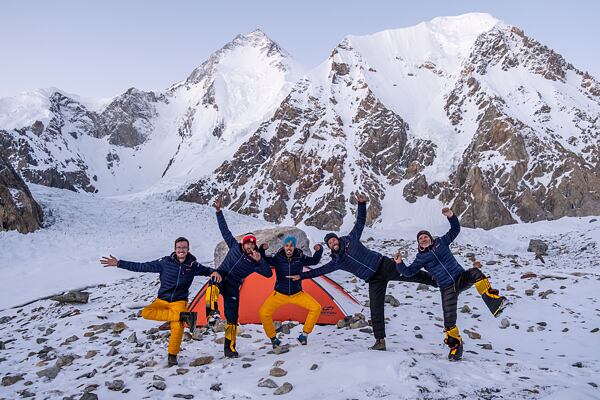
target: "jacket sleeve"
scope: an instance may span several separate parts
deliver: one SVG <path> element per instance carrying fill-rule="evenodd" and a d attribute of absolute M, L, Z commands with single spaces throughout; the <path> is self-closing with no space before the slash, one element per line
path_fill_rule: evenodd
<path fill-rule="evenodd" d="M 453 242 L 460 232 L 460 223 L 458 218 L 455 214 L 451 218 L 447 218 L 450 224 L 450 229 L 446 234 L 441 237 L 442 242 L 447 246 L 448 246 Z"/>
<path fill-rule="evenodd" d="M 300 273 L 300 279 L 308 279 L 320 276 L 334 271 L 339 269 L 339 265 L 334 259 L 323 266 L 319 268 L 313 269 L 309 271 Z"/>
<path fill-rule="evenodd" d="M 321 246 L 320 250 L 315 252 L 313 256 L 311 257 L 307 256 L 303 256 L 303 265 L 307 266 L 318 265 L 322 257 L 323 251 L 323 247 Z"/>
<path fill-rule="evenodd" d="M 400 264 L 396 264 L 397 269 L 400 274 L 406 277 L 411 277 L 417 274 L 422 268 L 422 263 L 416 259 L 415 259 L 411 265 L 407 266 L 406 265 L 403 260 Z"/>
<path fill-rule="evenodd" d="M 272 276 L 273 274 L 271 267 L 263 257 L 261 257 L 256 268 L 256 272 L 263 276 L 268 278 Z"/>
<path fill-rule="evenodd" d="M 117 267 L 131 271 L 138 272 L 149 272 L 158 273 L 162 272 L 162 259 L 163 258 L 148 262 L 134 262 L 122 260 L 118 261 Z"/>
<path fill-rule="evenodd" d="M 258 251 L 263 259 L 271 266 L 275 266 L 274 259 L 275 261 L 275 256 L 268 256 L 266 255 L 266 251 L 261 247 L 259 245 Z"/>
<path fill-rule="evenodd" d="M 230 231 L 228 227 L 225 219 L 222 210 L 216 213 L 219 228 L 221 232 L 223 238 L 227 244 L 229 248 L 238 245 L 237 241 Z"/>
<path fill-rule="evenodd" d="M 193 275 L 196 276 L 210 276 L 215 270 L 211 268 L 207 267 L 196 261 L 193 265 Z"/>
<path fill-rule="evenodd" d="M 352 230 L 348 235 L 351 239 L 356 240 L 360 240 L 366 221 L 366 217 L 367 213 L 366 208 L 366 202 L 359 202 L 357 209 L 357 218 L 354 226 Z"/>

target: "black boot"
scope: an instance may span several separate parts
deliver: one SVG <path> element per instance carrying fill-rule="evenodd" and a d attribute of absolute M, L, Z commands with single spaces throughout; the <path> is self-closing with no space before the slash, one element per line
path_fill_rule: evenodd
<path fill-rule="evenodd" d="M 180 315 L 180 321 L 187 324 L 189 329 L 190 333 L 193 333 L 196 326 L 197 317 L 197 313 L 195 312 L 181 312 Z"/>
<path fill-rule="evenodd" d="M 237 331 L 237 324 L 227 323 L 225 332 L 224 353 L 225 357 L 230 358 L 235 358 L 239 357 L 239 353 L 237 352 L 235 347 L 236 343 Z"/>
<path fill-rule="evenodd" d="M 475 283 L 476 288 L 479 294 L 481 295 L 484 302 L 494 317 L 496 317 L 500 315 L 504 309 L 509 303 L 506 297 L 500 296 L 498 290 L 492 288 L 487 278 L 483 278 L 485 279 L 480 280 Z"/>
<path fill-rule="evenodd" d="M 453 326 L 455 327 L 449 329 L 445 329 L 445 337 L 444 342 L 449 346 L 450 350 L 447 358 L 451 361 L 457 361 L 462 359 L 463 349 L 463 344 L 462 339 L 459 333 L 457 326 Z"/>
<path fill-rule="evenodd" d="M 168 355 L 168 367 L 170 367 L 178 365 L 177 355 L 169 354 Z"/>
<path fill-rule="evenodd" d="M 376 341 L 374 345 L 368 348 L 371 350 L 386 351 L 386 346 L 385 339 L 383 338 L 379 339 L 376 339 Z"/>

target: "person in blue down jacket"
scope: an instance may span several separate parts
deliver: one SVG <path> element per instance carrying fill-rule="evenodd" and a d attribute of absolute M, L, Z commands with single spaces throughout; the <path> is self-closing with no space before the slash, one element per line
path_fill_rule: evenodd
<path fill-rule="evenodd" d="M 281 341 L 276 335 L 276 331 L 273 321 L 273 314 L 277 309 L 286 304 L 294 304 L 309 311 L 304 324 L 303 331 L 297 339 L 302 345 L 306 345 L 308 336 L 312 331 L 321 313 L 321 305 L 308 293 L 303 291 L 301 280 L 293 281 L 288 277 L 295 274 L 300 274 L 305 266 L 317 265 L 321 259 L 323 248 L 319 243 L 314 246 L 315 254 L 311 257 L 306 255 L 296 247 L 297 243 L 296 237 L 289 235 L 283 239 L 283 246 L 272 256 L 266 256 L 265 251 L 269 248 L 267 243 L 260 245 L 260 251 L 266 261 L 275 268 L 276 280 L 274 291 L 265 301 L 259 310 L 259 315 L 266 334 L 275 349 L 281 345 Z"/>
<path fill-rule="evenodd" d="M 180 348 L 184 331 L 184 323 L 188 325 L 191 333 L 196 327 L 197 312 L 188 312 L 188 303 L 189 289 L 195 276 L 208 276 L 215 271 L 199 263 L 189 251 L 189 242 L 185 237 L 180 237 L 175 240 L 174 252 L 169 256 L 163 257 L 157 260 L 143 263 L 120 260 L 111 255 L 100 260 L 101 264 L 108 267 L 116 267 L 136 272 L 148 272 L 159 273 L 160 285 L 157 299 L 143 309 L 141 315 L 145 319 L 170 322 L 170 328 L 171 332 L 168 349 L 168 366 L 170 367 L 178 364 L 177 358 Z"/>
<path fill-rule="evenodd" d="M 358 205 L 357 219 L 353 229 L 347 236 L 338 237 L 335 233 L 328 233 L 323 239 L 331 251 L 331 261 L 319 268 L 293 276 L 294 280 L 312 278 L 341 269 L 351 273 L 368 282 L 370 307 L 373 330 L 376 341 L 370 349 L 386 351 L 385 334 L 385 324 L 384 307 L 386 290 L 389 280 L 400 281 L 418 282 L 436 286 L 435 282 L 429 273 L 421 270 L 412 277 L 404 277 L 397 271 L 394 260 L 379 253 L 368 249 L 362 244 L 360 240 L 366 221 L 367 212 L 366 205 L 366 197 L 361 194 L 357 194 L 356 198 Z"/>
<path fill-rule="evenodd" d="M 271 268 L 257 250 L 256 237 L 251 234 L 245 235 L 240 245 L 230 231 L 225 220 L 221 207 L 222 203 L 220 198 L 217 198 L 213 205 L 215 209 L 219 228 L 223 238 L 229 249 L 220 266 L 216 269 L 215 280 L 219 285 L 220 291 L 224 300 L 224 310 L 227 323 L 225 333 L 224 353 L 226 358 L 239 357 L 236 347 L 236 342 L 238 321 L 240 288 L 245 278 L 255 272 L 267 277 L 273 276 Z"/>
<path fill-rule="evenodd" d="M 477 268 L 464 270 L 453 255 L 449 247 L 460 232 L 460 224 L 457 216 L 448 207 L 442 208 L 442 214 L 448 218 L 451 228 L 444 236 L 434 239 L 428 231 L 424 230 L 417 233 L 418 253 L 414 261 L 410 266 L 406 266 L 399 253 L 394 257 L 398 270 L 402 275 L 410 277 L 424 269 L 431 273 L 437 282 L 441 292 L 444 322 L 445 342 L 450 348 L 448 358 L 452 361 L 461 360 L 463 351 L 463 342 L 456 324 L 457 314 L 457 303 L 458 295 L 463 291 L 474 285 L 492 314 L 497 318 L 508 303 L 506 298 L 499 295 L 498 291 L 492 288 L 488 278 Z"/>

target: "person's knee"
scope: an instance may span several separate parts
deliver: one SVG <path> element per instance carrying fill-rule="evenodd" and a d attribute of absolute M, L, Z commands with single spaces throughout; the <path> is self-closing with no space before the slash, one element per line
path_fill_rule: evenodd
<path fill-rule="evenodd" d="M 152 310 L 148 308 L 143 308 L 141 314 L 142 318 L 147 319 L 151 315 L 152 311 Z"/>

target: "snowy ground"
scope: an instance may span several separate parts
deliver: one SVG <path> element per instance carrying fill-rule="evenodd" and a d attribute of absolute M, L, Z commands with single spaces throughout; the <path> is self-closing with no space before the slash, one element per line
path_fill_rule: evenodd
<path fill-rule="evenodd" d="M 202 260 L 211 260 L 214 246 L 220 239 L 211 208 L 157 198 L 101 198 L 34 186 L 34 196 L 48 209 L 52 209 L 53 226 L 30 235 L 0 233 L 0 271 L 3 277 L 0 287 L 0 367 L 0 398 L 21 398 L 33 393 L 36 398 L 80 398 L 87 388 L 100 398 L 167 399 L 179 394 L 212 399 L 250 399 L 272 395 L 276 388 L 258 387 L 260 379 L 270 378 L 278 385 L 288 382 L 294 386 L 287 398 L 361 399 L 365 398 L 448 399 L 476 398 L 493 399 L 600 399 L 600 306 L 597 295 L 600 284 L 599 242 L 600 222 L 591 217 L 500 228 L 490 232 L 464 229 L 453 248 L 464 266 L 470 266 L 466 253 L 474 252 L 494 285 L 514 302 L 501 318 L 492 318 L 473 288 L 460 297 L 459 308 L 468 305 L 468 312 L 459 312 L 458 328 L 478 333 L 482 338 L 472 339 L 464 332 L 465 352 L 462 363 L 448 363 L 443 343 L 439 291 L 417 291 L 415 284 L 391 283 L 388 292 L 400 301 L 398 308 L 386 304 L 388 352 L 367 351 L 374 340 L 369 332 L 318 325 L 305 348 L 294 343 L 301 328 L 297 326 L 282 340 L 293 345 L 288 354 L 271 354 L 260 325 L 242 326 L 238 348 L 243 358 L 230 361 L 222 357 L 221 333 L 198 336 L 199 341 L 186 335 L 178 369 L 166 367 L 167 332 L 154 332 L 157 324 L 137 317 L 140 308 L 155 298 L 158 277 L 99 267 L 98 258 L 109 252 L 119 257 L 145 261 L 168 253 L 173 238 L 183 234 L 192 240 L 192 251 Z M 369 247 L 388 254 L 399 248 L 407 249 L 410 261 L 414 255 L 414 231 L 366 230 L 363 237 Z M 99 284 L 87 290 L 91 293 L 88 305 L 62 305 L 50 300 L 40 300 L 23 307 L 12 307 L 62 290 Z M 367 285 L 345 273 L 337 272 L 331 275 L 363 303 L 367 300 Z M 265 226 L 265 222 L 229 213 L 227 217 L 234 234 Z M 550 247 L 544 263 L 525 251 L 530 238 L 544 238 Z M 200 356 L 215 356 L 209 364 L 197 367 L 188 364 Z M 122 391 L 111 391 L 105 383 L 118 379 L 125 381 Z M 37 373 L 57 365 L 55 378 L 38 377 Z M 284 377 L 268 376 L 271 369 L 276 365 L 288 372 Z M 113 331 L 111 324 L 123 321 L 127 327 L 119 333 Z M 206 279 L 197 278 L 193 293 Z M 309 234 L 318 239 L 321 233 L 310 229 Z M 535 277 L 521 278 L 527 272 L 535 273 Z M 502 318 L 510 325 L 503 329 Z"/>

